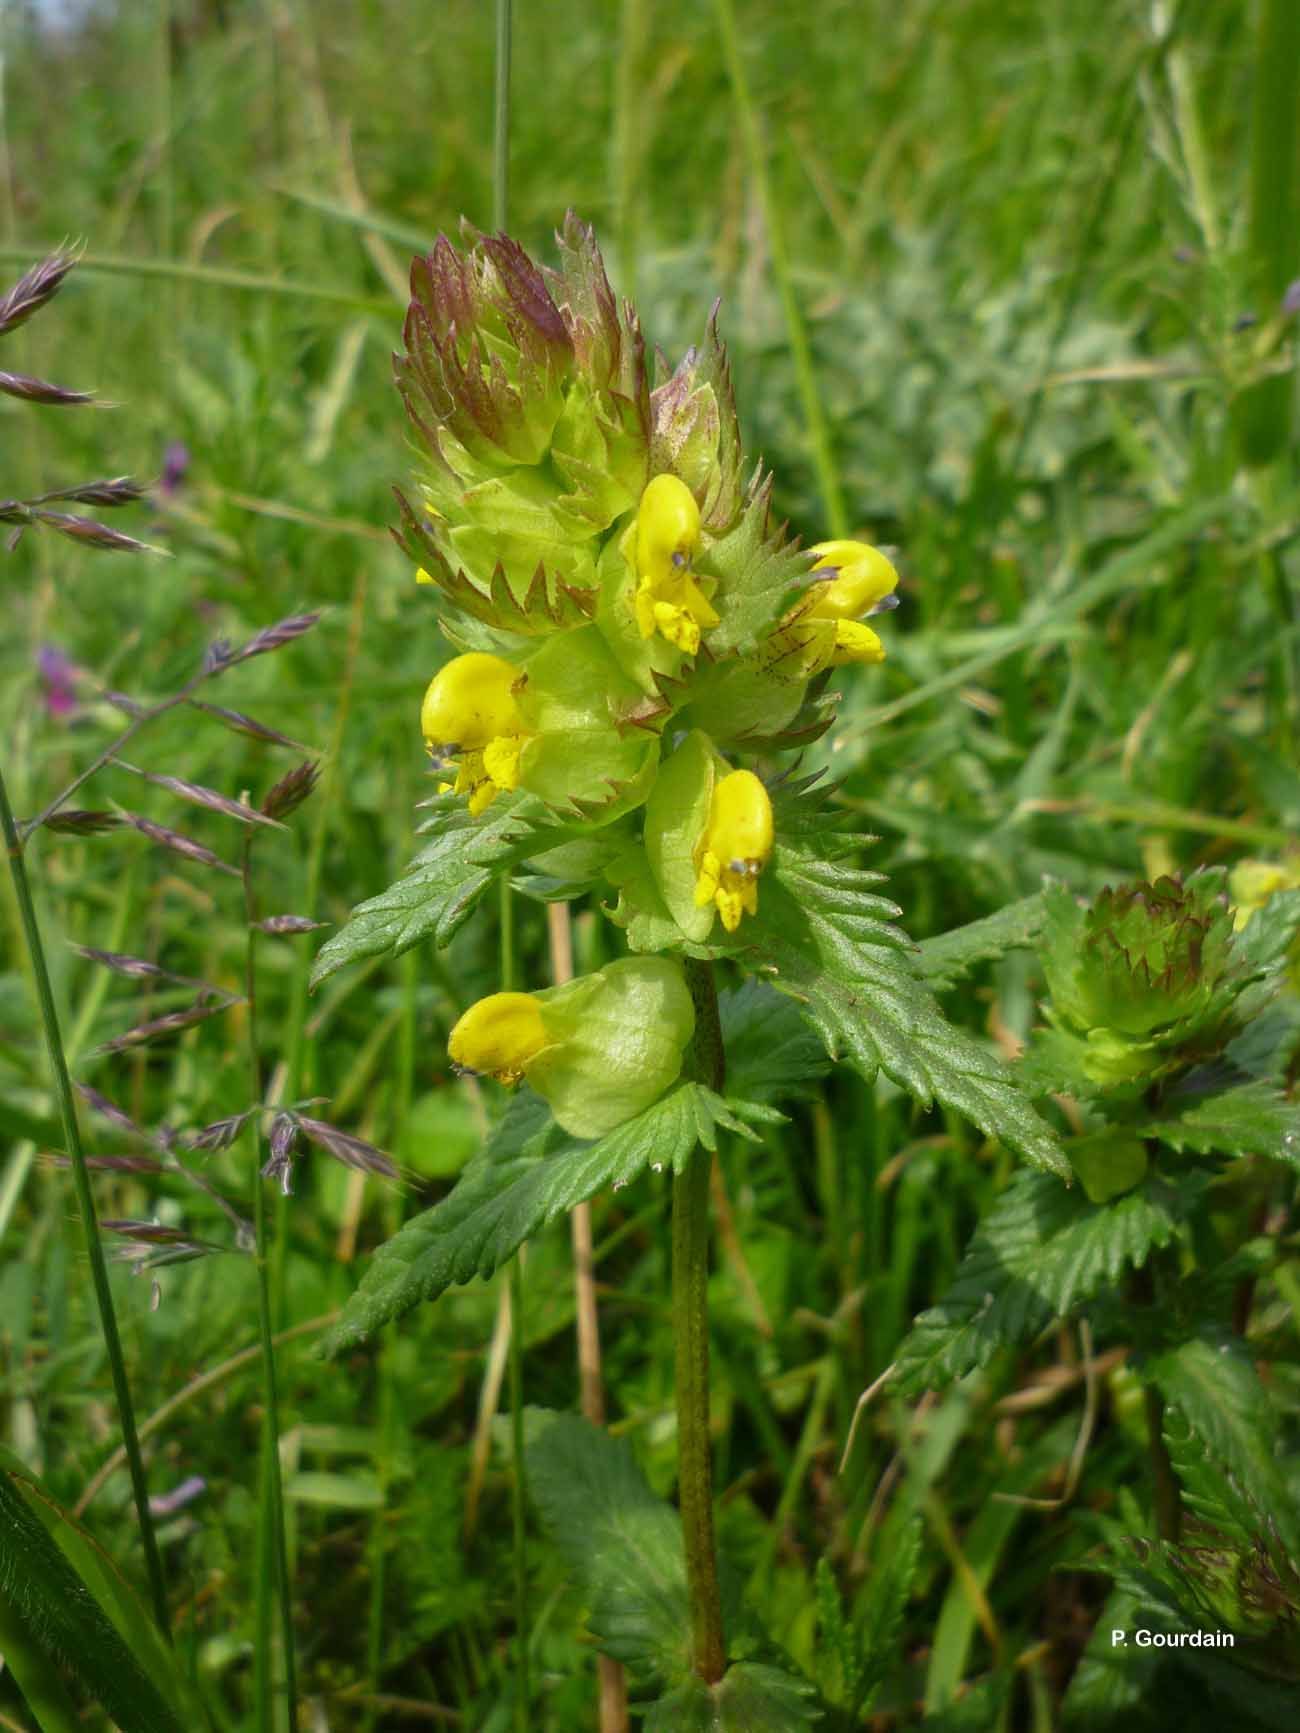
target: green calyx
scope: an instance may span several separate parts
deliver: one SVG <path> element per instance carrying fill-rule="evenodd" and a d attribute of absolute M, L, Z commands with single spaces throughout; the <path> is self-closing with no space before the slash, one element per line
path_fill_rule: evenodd
<path fill-rule="evenodd" d="M 559 1125 L 574 1137 L 600 1137 L 651 1105 L 677 1080 L 694 1027 L 694 1008 L 679 964 L 663 958 L 628 958 L 559 986 L 531 994 L 499 993 L 477 1002 L 456 1024 L 449 1041 L 449 1056 L 461 1068 L 512 1083 L 523 1079 L 549 1102 Z"/>

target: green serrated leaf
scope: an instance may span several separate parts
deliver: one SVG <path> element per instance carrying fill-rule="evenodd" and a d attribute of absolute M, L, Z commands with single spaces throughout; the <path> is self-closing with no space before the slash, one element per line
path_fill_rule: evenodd
<path fill-rule="evenodd" d="M 1136 1661 L 1146 1652 L 1163 1653 L 1155 1643 L 1144 1651 L 1131 1640 L 1137 1631 L 1172 1634 L 1176 1639 L 1203 1633 L 1231 1632 L 1236 1642 L 1226 1649 L 1190 1643 L 1171 1654 L 1165 1646 L 1158 1684 L 1159 1727 L 1192 1728 L 1198 1733 L 1218 1733 L 1224 1726 L 1247 1733 L 1266 1728 L 1288 1733 L 1293 1726 L 1296 1687 L 1292 1615 L 1277 1643 L 1239 1624 L 1241 1576 L 1250 1566 L 1250 1555 L 1200 1544 L 1178 1545 L 1166 1542 L 1126 1538 L 1111 1548 L 1106 1565 L 1127 1608 L 1130 1623 L 1111 1627 L 1125 1632 Z M 1131 1722 L 1067 1717 L 1067 1726 L 1127 1728 Z M 1276 1604 L 1275 1579 L 1266 1586 Z M 1135 1717 L 1132 1724 L 1140 1728 L 1149 1724 Z"/>
<path fill-rule="evenodd" d="M 1279 1420 L 1266 1389 L 1238 1339 L 1206 1333 L 1194 1337 L 1150 1360 L 1145 1372 L 1157 1384 L 1167 1404 L 1178 1411 L 1245 1497 L 1258 1507 L 1264 1533 L 1274 1533 L 1290 1558 L 1300 1554 L 1300 1513 L 1275 1454 Z"/>
<path fill-rule="evenodd" d="M 813 1696 L 812 1687 L 771 1666 L 753 1662 L 740 1662 L 730 1667 L 721 1682 L 711 1687 L 696 1678 L 687 1681 L 653 1706 L 647 1716 L 643 1733 L 792 1733 L 793 1729 L 816 1722 L 822 1712 L 808 1699 Z"/>
<path fill-rule="evenodd" d="M 855 1705 L 861 1700 L 864 1658 L 857 1636 L 844 1610 L 835 1576 L 828 1559 L 823 1555 L 818 1561 L 814 1578 L 814 1589 L 819 1635 L 817 1670 L 824 1691 L 829 1689 L 829 1680 L 833 1675 L 838 1677 L 839 1688 L 834 1697 L 837 1703 Z"/>
<path fill-rule="evenodd" d="M 1228 1156 L 1260 1155 L 1283 1161 L 1300 1168 L 1300 1105 L 1287 1101 L 1280 1091 L 1267 1082 L 1255 1082 L 1201 1098 L 1179 1113 L 1153 1118 L 1135 1130 L 1139 1137 L 1155 1137 L 1180 1152 Z"/>
<path fill-rule="evenodd" d="M 1261 971 L 1284 964 L 1300 930 L 1300 889 L 1275 892 L 1234 937 L 1234 952 L 1254 969 Z"/>
<path fill-rule="evenodd" d="M 904 1503 L 892 1509 L 875 1550 L 872 1567 L 856 1604 L 857 1640 L 864 1662 L 857 1692 L 850 1705 L 858 1713 L 866 1712 L 900 1657 L 905 1613 L 922 1557 L 922 1523 L 920 1514 Z"/>
<path fill-rule="evenodd" d="M 529 1409 L 525 1414 L 527 1485 L 551 1534 L 585 1590 L 589 1606 L 588 1625 L 603 1651 L 637 1672 L 675 1685 L 690 1672 L 691 1622 L 681 1524 L 676 1510 L 652 1493 L 626 1440 L 617 1440 L 579 1416 Z"/>
<path fill-rule="evenodd" d="M 433 837 L 394 886 L 358 905 L 342 928 L 323 945 L 315 960 L 311 980 L 313 988 L 348 963 L 385 954 L 399 955 L 428 937 L 445 946 L 459 928 L 500 869 L 555 847 L 571 834 L 540 801 L 523 794 L 501 796 L 477 819 L 470 816 L 464 802 L 451 794 L 433 802 Z"/>
<path fill-rule="evenodd" d="M 938 1306 L 921 1314 L 898 1352 L 895 1377 L 905 1395 L 938 1386 L 986 1363 L 998 1348 L 1027 1339 L 1108 1284 L 1114 1284 L 1127 1266 L 1140 1266 L 1152 1249 L 1170 1243 L 1179 1225 L 1177 1194 L 1151 1178 L 1141 1189 L 1100 1207 L 1045 1174 L 1016 1174 L 975 1235 L 948 1294 Z"/>
<path fill-rule="evenodd" d="M 1046 917 L 1043 893 L 1037 893 L 1006 906 L 992 915 L 921 942 L 919 948 L 921 973 L 934 991 L 942 992 L 966 975 L 978 963 L 998 958 L 1011 950 L 1031 946 L 1042 930 Z"/>
<path fill-rule="evenodd" d="M 0 1587 L 9 1620 L 19 1628 L 34 1652 L 78 1678 L 124 1733 L 182 1733 L 183 1724 L 91 1592 L 32 1510 L 10 1471 L 0 1467 Z"/>
<path fill-rule="evenodd" d="M 997 1138 L 1038 1166 L 1067 1178 L 1070 1170 L 1056 1135 L 1019 1090 L 1006 1067 L 988 1047 L 947 1021 L 917 970 L 914 947 L 902 931 L 890 923 L 898 909 L 873 891 L 879 876 L 817 856 L 815 836 L 777 846 L 771 873 L 765 875 L 753 937 L 760 959 L 772 969 L 774 985 L 796 998 L 833 1057 L 844 1057 L 870 1081 L 880 1068 L 927 1107 L 936 1099 L 962 1113 L 990 1137 Z"/>
<path fill-rule="evenodd" d="M 726 1102 L 702 1085 L 686 1082 L 607 1135 L 590 1143 L 569 1139 L 541 1154 L 537 1131 L 522 1148 L 516 1136 L 500 1136 L 467 1166 L 453 1191 L 437 1205 L 414 1218 L 376 1251 L 357 1289 L 316 1351 L 325 1358 L 366 1340 L 377 1329 L 453 1285 L 493 1274 L 521 1245 L 559 1215 L 608 1186 L 620 1189 L 652 1164 L 680 1171 L 697 1143 L 716 1149 L 718 1127 L 753 1135 L 740 1116 L 745 1105 Z M 518 1118 L 536 1115 L 526 1096 Z"/>
<path fill-rule="evenodd" d="M 728 991 L 720 997 L 720 1013 L 726 1052 L 728 1092 L 750 1101 L 761 1102 L 806 1097 L 815 1093 L 815 1086 L 830 1067 L 825 1049 L 790 999 L 752 976 L 738 989 Z"/>
<path fill-rule="evenodd" d="M 1133 1633 L 1140 1624 L 1141 1603 L 1125 1590 L 1113 1590 L 1102 1610 L 1087 1647 L 1070 1682 L 1063 1709 L 1064 1725 L 1072 1733 L 1164 1733 L 1165 1725 L 1160 1704 L 1151 1689 L 1155 1674 L 1163 1663 L 1163 1651 L 1114 1643 L 1112 1632 Z"/>
<path fill-rule="evenodd" d="M 1165 1404 L 1162 1432 L 1174 1471 L 1180 1484 L 1183 1508 L 1231 1544 L 1243 1549 L 1248 1548 L 1259 1527 L 1259 1513 L 1242 1488 L 1237 1487 L 1218 1462 L 1206 1452 L 1202 1441 L 1181 1410 Z"/>

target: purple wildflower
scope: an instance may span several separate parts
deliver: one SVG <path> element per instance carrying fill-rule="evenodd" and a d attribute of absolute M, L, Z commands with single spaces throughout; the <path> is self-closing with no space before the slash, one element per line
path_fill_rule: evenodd
<path fill-rule="evenodd" d="M 56 646 L 46 645 L 39 652 L 37 658 L 37 671 L 41 683 L 44 702 L 48 715 L 63 718 L 71 716 L 78 707 L 76 688 L 76 669 L 65 653 Z"/>
<path fill-rule="evenodd" d="M 180 440 L 172 440 L 166 446 L 161 477 L 158 486 L 158 492 L 168 499 L 177 493 L 189 469 L 191 457 L 188 447 Z"/>

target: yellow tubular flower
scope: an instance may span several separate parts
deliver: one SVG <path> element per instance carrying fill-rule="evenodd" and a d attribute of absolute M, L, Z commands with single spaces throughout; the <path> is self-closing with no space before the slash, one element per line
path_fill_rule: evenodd
<path fill-rule="evenodd" d="M 665 473 L 654 478 L 643 492 L 633 528 L 631 554 L 636 573 L 635 610 L 642 638 L 649 638 L 656 632 L 692 657 L 699 649 L 701 631 L 718 624 L 720 619 L 689 568 L 700 539 L 700 513 L 693 495 L 678 477 Z"/>
<path fill-rule="evenodd" d="M 737 770 L 722 777 L 714 787 L 708 823 L 695 855 L 697 878 L 694 896 L 698 908 L 714 903 L 728 933 L 736 931 L 744 913 L 757 914 L 757 879 L 772 852 L 774 833 L 772 807 L 765 786 L 751 771 Z"/>
<path fill-rule="evenodd" d="M 526 1066 L 549 1044 L 537 1002 L 529 993 L 499 992 L 477 1002 L 457 1021 L 449 1037 L 448 1050 L 452 1063 L 460 1070 L 490 1076 L 505 1084 L 517 1083 L 523 1077 Z"/>
<path fill-rule="evenodd" d="M 897 588 L 898 573 L 884 554 L 864 542 L 835 539 L 815 545 L 810 551 L 819 557 L 811 572 L 828 576 L 811 583 L 771 640 L 775 657 L 810 658 L 815 669 L 854 663 L 871 664 L 885 660 L 885 647 L 875 631 L 861 621 L 860 616 L 873 612 Z"/>
<path fill-rule="evenodd" d="M 456 769 L 455 782 L 441 785 L 467 797 L 471 814 L 478 817 L 500 790 L 516 788 L 519 780 L 519 756 L 527 735 L 514 698 L 519 671 L 504 659 L 482 653 L 470 653 L 454 658 L 436 674 L 423 699 L 420 724 L 427 744 L 438 761 Z"/>

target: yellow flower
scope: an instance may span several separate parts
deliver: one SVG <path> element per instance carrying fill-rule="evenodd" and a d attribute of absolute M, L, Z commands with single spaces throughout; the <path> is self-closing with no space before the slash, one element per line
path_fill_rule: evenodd
<path fill-rule="evenodd" d="M 1247 858 L 1237 863 L 1230 872 L 1228 884 L 1230 901 L 1235 905 L 1234 928 L 1240 931 L 1276 892 L 1300 888 L 1300 861 L 1276 863 Z"/>
<path fill-rule="evenodd" d="M 699 649 L 701 632 L 719 624 L 719 617 L 690 567 L 700 536 L 700 512 L 692 493 L 678 477 L 663 473 L 651 480 L 642 494 L 636 518 L 623 542 L 624 551 L 636 574 L 635 611 L 641 637 L 649 639 L 657 630 L 666 640 L 692 657 Z"/>
<path fill-rule="evenodd" d="M 763 783 L 749 770 L 737 770 L 721 778 L 714 787 L 707 826 L 694 855 L 697 875 L 694 897 L 697 908 L 713 902 L 728 933 L 736 931 L 744 913 L 757 914 L 757 879 L 772 852 L 774 832 L 771 803 Z"/>
<path fill-rule="evenodd" d="M 475 1003 L 458 1021 L 451 1032 L 448 1044 L 449 1057 L 459 1070 L 490 1076 L 503 1083 L 514 1084 L 521 1080 L 529 1063 L 550 1045 L 536 998 L 522 992 L 498 992 Z"/>
<path fill-rule="evenodd" d="M 810 551 L 818 557 L 812 573 L 835 573 L 830 581 L 820 580 L 807 592 L 816 599 L 810 617 L 840 620 L 856 620 L 869 613 L 898 587 L 898 572 L 882 552 L 866 543 L 849 540 L 833 540 L 816 544 Z"/>
<path fill-rule="evenodd" d="M 849 540 L 834 540 L 816 544 L 810 551 L 818 557 L 812 571 L 814 579 L 769 641 L 771 659 L 775 662 L 790 659 L 812 674 L 830 666 L 879 663 L 885 659 L 885 648 L 877 633 L 859 618 L 875 611 L 894 593 L 899 574 L 883 553 L 866 543 Z"/>
<path fill-rule="evenodd" d="M 511 790 L 519 785 L 519 759 L 527 734 L 514 697 L 520 678 L 518 670 L 504 659 L 482 653 L 470 653 L 454 658 L 437 673 L 425 694 L 421 714 L 422 733 L 437 762 L 456 769 L 456 779 L 441 786 L 467 796 L 470 813 L 477 817 L 502 789 Z"/>
<path fill-rule="evenodd" d="M 458 1020 L 449 1037 L 448 1054 L 457 1069 L 487 1075 L 508 1086 L 524 1081 L 550 1104 L 557 1123 L 574 1137 L 601 1137 L 657 1100 L 678 1078 L 695 1023 L 694 1006 L 679 963 L 663 957 L 628 957 L 611 962 L 599 971 L 535 993 L 499 992 L 476 1003 Z"/>

